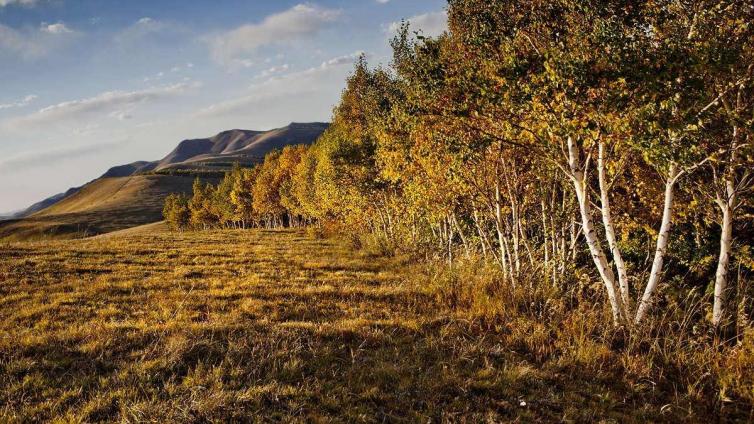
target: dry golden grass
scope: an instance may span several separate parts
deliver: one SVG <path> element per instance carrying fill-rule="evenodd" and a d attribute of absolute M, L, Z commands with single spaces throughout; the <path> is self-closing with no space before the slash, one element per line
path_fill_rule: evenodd
<path fill-rule="evenodd" d="M 710 414 L 708 409 L 665 407 L 665 394 L 623 378 L 615 367 L 595 368 L 594 363 L 616 354 L 586 335 L 577 352 L 573 345 L 558 346 L 549 328 L 523 316 L 518 325 L 480 325 L 486 320 L 464 319 L 440 288 L 429 287 L 409 271 L 417 268 L 401 258 L 387 258 L 356 251 L 339 239 L 315 239 L 298 230 L 171 233 L 156 225 L 140 230 L 85 240 L 0 245 L 0 422 L 62 421 L 185 422 L 269 421 L 298 422 L 492 422 L 511 421 L 582 422 L 697 421 Z M 579 327 L 575 321 L 563 325 Z"/>

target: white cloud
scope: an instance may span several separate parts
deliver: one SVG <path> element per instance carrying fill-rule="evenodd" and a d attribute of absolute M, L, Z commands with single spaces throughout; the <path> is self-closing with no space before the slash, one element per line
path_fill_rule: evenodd
<path fill-rule="evenodd" d="M 326 68 L 348 64 L 353 64 L 361 55 L 368 56 L 364 51 L 358 51 L 351 54 L 338 57 L 328 60 L 323 63 L 319 66 L 324 69 Z"/>
<path fill-rule="evenodd" d="M 254 66 L 255 66 L 256 62 L 251 59 L 245 58 L 247 59 L 242 59 L 238 58 L 240 59 L 233 59 L 231 63 L 229 65 L 232 67 L 237 67 L 250 68 Z"/>
<path fill-rule="evenodd" d="M 263 70 L 258 76 L 257 74 L 257 78 L 265 78 L 273 75 L 282 73 L 288 71 L 290 67 L 288 64 L 284 64 L 279 66 L 274 66 L 270 68 Z"/>
<path fill-rule="evenodd" d="M 118 120 L 123 121 L 131 119 L 133 117 L 129 111 L 121 110 L 117 110 L 112 112 L 107 116 L 109 116 Z"/>
<path fill-rule="evenodd" d="M 169 71 L 160 71 L 153 75 L 144 77 L 143 82 L 157 81 L 161 80 L 166 77 L 168 73 L 187 73 L 195 66 L 191 63 L 187 63 L 185 66 L 179 65 L 174 66 L 169 69 Z M 192 78 L 184 77 L 184 80 L 189 80 Z"/>
<path fill-rule="evenodd" d="M 40 28 L 41 31 L 52 34 L 67 34 L 75 32 L 70 29 L 62 22 L 60 22 L 53 24 L 49 24 L 43 23 Z"/>
<path fill-rule="evenodd" d="M 111 112 L 112 118 L 121 119 L 131 115 L 126 112 L 118 113 L 121 109 L 138 104 L 178 96 L 193 88 L 197 88 L 202 84 L 184 82 L 167 86 L 150 88 L 137 91 L 115 91 L 105 92 L 93 97 L 65 102 L 50 106 L 28 115 L 11 119 L 5 122 L 4 126 L 13 129 L 24 129 L 36 126 L 44 126 L 67 121 L 72 121 L 99 112 Z"/>
<path fill-rule="evenodd" d="M 231 31 L 219 35 L 213 38 L 210 43 L 213 56 L 218 62 L 228 64 L 241 55 L 256 51 L 260 47 L 268 45 L 294 41 L 316 34 L 328 24 L 337 20 L 341 14 L 340 10 L 328 9 L 310 4 L 299 4 L 281 13 L 268 16 L 260 23 L 244 25 Z"/>
<path fill-rule="evenodd" d="M 15 4 L 17 4 L 25 6 L 32 6 L 36 4 L 38 0 L 0 0 L 0 7 L 3 7 Z"/>
<path fill-rule="evenodd" d="M 440 35 L 448 29 L 447 15 L 447 11 L 439 11 L 422 14 L 411 17 L 405 20 L 410 24 L 409 31 L 420 31 L 422 35 L 429 37 L 435 37 Z M 402 22 L 392 22 L 388 28 L 388 33 L 391 37 L 396 34 L 400 28 Z"/>
<path fill-rule="evenodd" d="M 0 53 L 9 53 L 23 58 L 28 60 L 37 59 L 62 46 L 78 33 L 69 29 L 62 23 L 48 25 L 44 23 L 39 29 L 25 28 L 22 30 L 18 30 L 0 23 Z"/>
<path fill-rule="evenodd" d="M 25 107 L 38 98 L 38 96 L 33 94 L 26 96 L 22 99 L 12 103 L 0 104 L 0 110 L 13 108 L 20 107 Z"/>
<path fill-rule="evenodd" d="M 376 0 L 377 3 L 384 4 L 388 3 L 391 0 Z"/>
<path fill-rule="evenodd" d="M 274 102 L 284 99 L 294 98 L 299 99 L 317 93 L 323 93 L 336 99 L 344 83 L 349 67 L 358 56 L 366 53 L 356 52 L 352 54 L 338 57 L 323 62 L 318 66 L 301 71 L 280 75 L 271 75 L 268 79 L 251 85 L 247 95 L 214 104 L 195 113 L 194 118 L 214 118 L 237 114 L 244 115 L 254 111 L 254 107 L 267 106 Z"/>

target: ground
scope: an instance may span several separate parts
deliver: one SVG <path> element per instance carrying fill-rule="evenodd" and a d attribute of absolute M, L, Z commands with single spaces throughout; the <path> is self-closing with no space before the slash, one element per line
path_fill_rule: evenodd
<path fill-rule="evenodd" d="M 405 272 L 406 259 L 382 257 L 356 250 L 339 238 L 319 239 L 297 230 L 192 232 L 174 233 L 157 224 L 142 229 L 82 240 L 0 244 L 0 422 L 64 421 L 183 422 L 257 421 L 262 422 L 596 422 L 671 421 L 678 416 L 661 414 L 662 405 L 649 405 L 609 373 L 587 372 L 553 363 L 541 365 L 493 330 L 455 317 Z"/>

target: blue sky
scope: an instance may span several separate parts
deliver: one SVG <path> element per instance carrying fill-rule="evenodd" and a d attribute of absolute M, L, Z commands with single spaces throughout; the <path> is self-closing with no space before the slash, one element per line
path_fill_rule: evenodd
<path fill-rule="evenodd" d="M 356 57 L 363 52 L 371 64 L 390 63 L 389 39 L 396 23 L 405 18 L 428 35 L 435 35 L 445 30 L 445 0 L 323 0 L 314 2 L 245 0 L 0 0 L 0 213 L 21 209 L 43 198 L 94 179 L 111 166 L 139 160 L 159 160 L 182 139 L 210 136 L 227 128 L 271 129 L 293 121 L 328 121 Z"/>

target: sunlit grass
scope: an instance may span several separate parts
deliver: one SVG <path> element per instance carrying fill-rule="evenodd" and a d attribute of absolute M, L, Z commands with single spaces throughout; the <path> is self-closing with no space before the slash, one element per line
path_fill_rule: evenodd
<path fill-rule="evenodd" d="M 570 320 L 562 323 L 569 337 L 557 334 L 546 320 L 538 323 L 523 311 L 505 323 L 493 317 L 501 307 L 470 299 L 469 294 L 455 297 L 459 305 L 453 305 L 438 279 L 436 288 L 426 284 L 416 265 L 404 258 L 386 258 L 354 250 L 346 241 L 308 237 L 304 231 L 228 231 L 171 233 L 155 226 L 143 231 L 76 241 L 7 244 L 0 247 L 0 422 L 61 421 L 189 422 L 238 420 L 371 422 L 484 421 L 621 421 L 696 419 L 711 412 L 707 406 L 688 403 L 621 376 L 620 355 L 592 336 L 593 330 Z M 633 356 L 623 360 L 637 368 Z"/>

